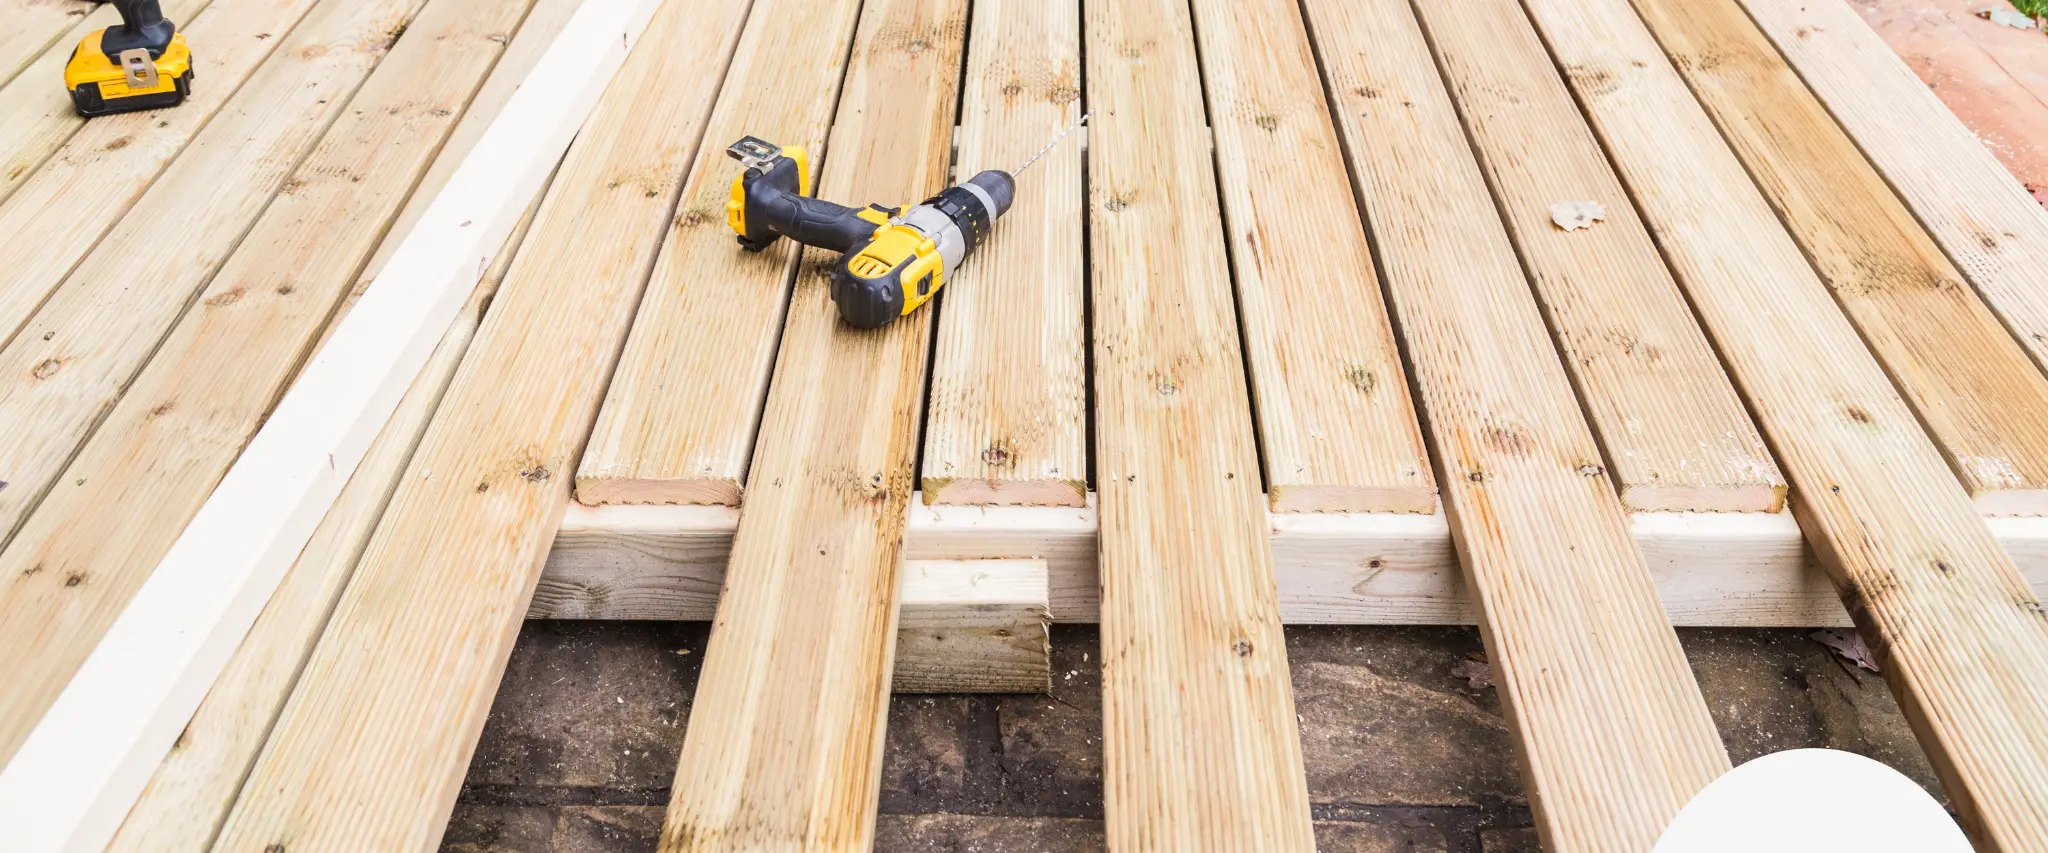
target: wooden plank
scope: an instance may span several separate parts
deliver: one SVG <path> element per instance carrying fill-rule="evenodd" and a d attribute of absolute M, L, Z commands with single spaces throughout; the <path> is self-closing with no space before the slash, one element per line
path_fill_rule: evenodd
<path fill-rule="evenodd" d="M 1095 114 L 1089 152 L 1096 456 L 1099 488 L 1105 803 L 1109 846 L 1121 850 L 1312 850 L 1313 842 L 1307 792 L 1266 532 L 1250 401 L 1241 351 L 1190 9 L 1175 0 L 1085 4 L 1088 103 Z"/>
<path fill-rule="evenodd" d="M 1674 3 L 1663 0 L 1640 0 L 1635 6 L 1717 125 L 1947 458 L 1951 467 L 1985 515 L 2037 515 L 2048 513 L 2048 376 L 2043 375 L 1875 170 L 1734 0 Z"/>
<path fill-rule="evenodd" d="M 207 849 L 222 822 L 379 519 L 385 506 L 533 218 L 536 202 L 510 237 L 361 463 L 180 735 L 178 747 L 163 759 L 107 849 L 116 853 Z M 364 276 L 372 281 L 472 148 L 583 0 L 541 0 L 535 4 L 417 189 Z"/>
<path fill-rule="evenodd" d="M 83 439 L 101 419 L 218 262 L 156 267 L 153 263 L 226 252 L 266 204 L 256 197 L 285 176 L 230 159 L 238 156 L 297 157 L 321 128 L 297 128 L 329 108 L 282 114 L 279 123 L 299 129 L 271 133 L 243 128 L 280 147 L 250 151 L 223 139 L 196 158 L 185 158 L 44 311 L 27 334 L 0 353 L 8 383 L 0 388 L 0 432 L 18 438 L 1 449 L 0 530 L 19 531 L 0 555 L 0 678 L 14 686 L 0 698 L 0 760 L 11 758 L 146 578 L 248 435 L 209 433 L 212 394 L 258 391 L 245 420 L 260 419 L 298 360 L 302 342 L 264 359 L 243 359 L 244 335 L 276 313 L 322 324 L 354 267 L 380 236 L 379 222 L 366 223 L 348 247 L 347 219 L 320 220 L 333 201 L 351 198 L 362 160 L 406 159 L 380 147 L 420 121 L 383 114 L 383 109 L 415 98 L 407 68 L 461 73 L 466 59 L 470 78 L 437 99 L 461 106 L 500 48 L 481 38 L 444 53 L 428 43 L 399 54 L 404 60 L 362 104 L 377 114 L 354 121 L 323 155 L 339 173 L 317 183 L 302 206 L 287 198 L 236 272 L 251 271 L 250 280 L 232 279 L 201 304 L 191 331 L 220 323 L 229 334 L 210 351 L 181 339 L 135 403 L 123 410 L 98 458 L 87 456 L 61 489 L 54 486 Z M 310 45 L 384 35 L 387 18 L 410 9 L 411 0 L 362 5 L 363 15 L 316 23 L 306 34 Z M 180 499 L 149 489 L 120 502 L 153 454 L 167 452 L 218 459 L 211 474 L 168 465 L 158 473 Z M 347 269 L 327 284 L 325 301 L 299 261 L 329 262 Z M 418 172 L 404 167 L 384 180 L 394 210 Z M 247 375 L 282 374 L 256 390 L 220 383 L 221 369 Z M 194 227 L 217 227 L 224 235 L 161 227 L 195 206 Z M 295 239 L 302 248 L 285 259 L 284 276 L 262 264 Z M 198 198 L 203 180 L 222 189 L 216 204 Z M 412 156 L 423 162 L 440 140 L 429 137 Z M 322 254 L 330 234 L 344 241 L 335 254 Z M 29 515 L 51 490 L 50 512 Z M 377 182 L 364 197 L 374 211 Z M 369 133 L 360 148 L 347 133 Z M 233 322 L 254 313 L 254 326 Z M 451 12 L 435 26 L 454 26 Z M 371 57 L 355 63 L 367 75 Z M 310 81 L 286 77 L 299 90 Z M 294 291 L 307 278 L 308 295 Z"/>
<path fill-rule="evenodd" d="M 1285 624 L 1476 624 L 1443 516 L 1388 513 L 1320 514 L 1269 514 L 1280 613 Z M 528 619 L 713 619 L 737 516 L 724 507 L 571 507 L 547 563 Z M 1785 513 L 1634 513 L 1630 526 L 1675 627 L 1847 627 L 1851 622 L 1828 577 L 1815 562 L 1793 518 Z M 1041 507 L 912 507 L 905 528 L 907 560 L 1044 559 L 1048 567 L 1048 604 L 1055 623 L 1094 623 L 1100 618 L 1096 515 L 1090 509 Z M 2048 594 L 2048 519 L 1993 517 L 1985 520 L 2038 594 Z"/>
<path fill-rule="evenodd" d="M 13 348 L 22 329 L 57 292 L 91 290 L 86 281 L 124 290 L 139 281 L 177 291 L 180 308 L 196 284 L 179 289 L 173 283 L 202 278 L 217 267 L 308 147 L 333 119 L 423 0 L 381 0 L 371 3 L 325 2 L 310 0 L 222 0 L 193 22 L 191 36 L 209 45 L 197 65 L 202 84 L 180 108 L 101 116 L 77 131 L 0 205 L 0 312 L 0 344 Z M 211 121 L 231 100 L 237 108 L 216 125 Z M 0 463 L 0 480 L 11 480 L 9 466 Z M 61 361 L 77 353 L 44 355 Z M 10 366 L 8 376 L 28 377 Z M 164 189 L 145 193 L 159 181 Z"/>
<path fill-rule="evenodd" d="M 2048 56 L 2038 49 L 2040 33 L 2009 29 L 1976 16 L 1987 4 L 1968 0 L 1852 0 L 1861 17 L 2029 191 L 2044 204 L 2048 204 Z"/>
<path fill-rule="evenodd" d="M 439 409 L 220 834 L 219 849 L 260 849 L 271 844 L 352 850 L 428 850 L 437 845 L 568 493 L 567 471 L 587 430 L 695 147 L 745 12 L 742 4 L 665 3 L 579 136 Z"/>
<path fill-rule="evenodd" d="M 900 615 L 893 670 L 892 693 L 1047 693 L 1051 683 L 1047 598 L 1048 571 L 1044 560 L 907 561 L 900 596 Z"/>
<path fill-rule="evenodd" d="M 1343 173 L 1343 155 L 1317 80 L 1315 62 L 1294 0 L 1205 0 L 1193 4 L 1222 204 L 1268 495 L 1277 511 L 1352 511 L 1435 512 L 1438 502 L 1415 411 L 1357 207 L 1348 186 L 1327 176 Z"/>
<path fill-rule="evenodd" d="M 0 202 L 4 202 L 22 182 L 87 121 L 78 114 L 67 90 L 60 83 L 66 66 L 77 45 L 75 38 L 66 37 L 51 45 L 24 70 L 0 88 Z M 162 3 L 163 14 L 184 30 L 195 14 L 208 5 L 208 0 L 170 0 Z M 76 27 L 73 34 L 80 35 L 118 24 L 121 18 L 112 4 L 101 4 Z M 218 60 L 204 61 L 195 57 L 209 75 Z"/>
<path fill-rule="evenodd" d="M 1786 484 L 1631 203 L 1561 81 L 1553 74 L 1528 72 L 1550 63 L 1543 47 L 1525 25 L 1505 25 L 1499 15 L 1471 15 L 1440 3 L 1417 6 L 1480 159 L 1603 450 L 1625 507 L 1637 512 L 1776 512 L 1782 508 Z M 1591 201 L 1605 207 L 1605 219 L 1591 228 L 1566 232 L 1553 219 L 1552 204 Z"/>
<path fill-rule="evenodd" d="M 86 0 L 0 0 L 0 20 L 7 20 L 7 26 L 0 29 L 0 82 L 10 81 L 51 45 L 68 39 L 75 43 L 85 32 L 79 28 L 80 21 L 91 13 L 94 5 Z"/>
<path fill-rule="evenodd" d="M 1020 174 L 1014 204 L 970 264 L 949 277 L 942 292 L 923 459 L 922 486 L 925 499 L 940 504 L 1084 505 L 1087 494 L 1084 286 L 1082 146 L 1071 138 Z M 1079 2 L 992 1 L 977 4 L 975 30 L 1002 33 L 1003 41 L 977 37 L 970 51 L 955 175 L 967 177 L 987 168 L 1013 170 L 1081 116 Z"/>
<path fill-rule="evenodd" d="M 1427 415 L 1453 537 L 1511 723 L 1542 842 L 1551 851 L 1648 849 L 1680 808 L 1730 764 L 1629 527 L 1629 522 L 1472 152 L 1419 22 L 1404 0 L 1351 4 L 1314 0 L 1306 4 L 1379 250 Z M 1510 0 L 1459 5 L 1465 15 L 1498 14 Z M 1546 63 L 1513 69 L 1521 75 L 1551 73 Z M 1494 61 L 1533 60 L 1525 49 Z"/>
<path fill-rule="evenodd" d="M 795 284 L 767 405 L 747 503 L 734 539 L 730 569 L 699 681 L 659 845 L 663 852 L 771 849 L 864 850 L 872 846 L 896 630 L 902 523 L 913 490 L 932 311 L 922 311 L 875 330 L 854 329 L 839 318 L 824 274 L 830 253 L 813 250 Z M 967 23 L 965 0 L 871 0 L 863 5 L 818 195 L 827 198 L 913 200 L 928 197 L 945 186 Z"/>
<path fill-rule="evenodd" d="M 787 239 L 759 254 L 736 250 L 725 212 L 733 171 L 723 147 L 745 135 L 808 148 L 818 169 L 825 136 L 860 4 L 852 0 L 812 3 L 799 0 L 760 0 L 738 52 L 669 234 L 576 476 L 576 496 L 581 503 L 703 503 L 737 505 L 787 298 L 799 248 Z"/>
<path fill-rule="evenodd" d="M 1827 290 L 1626 0 L 1531 0 L 1527 5 L 1662 246 L 1792 482 L 1796 516 L 1869 643 L 1886 659 L 1885 673 L 1972 837 L 1983 850 L 2038 849 L 2048 835 L 2048 624 L 2039 601 L 1991 534 L 1943 458 Z M 1860 76 L 1881 82 L 1883 68 L 1868 68 Z"/>
<path fill-rule="evenodd" d="M 2039 364 L 2048 367 L 2048 213 L 1975 137 L 1850 8 L 1838 0 L 1816 0 L 1802 3 L 1743 3 L 1754 20 L 1830 111 Z"/>

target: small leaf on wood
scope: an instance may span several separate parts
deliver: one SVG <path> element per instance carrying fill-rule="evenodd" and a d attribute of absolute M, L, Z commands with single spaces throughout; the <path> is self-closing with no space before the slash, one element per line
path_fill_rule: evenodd
<path fill-rule="evenodd" d="M 1484 658 L 1468 658 L 1461 660 L 1451 668 L 1450 673 L 1453 677 L 1465 680 L 1473 690 L 1483 690 L 1494 687 L 1490 665 Z"/>
<path fill-rule="evenodd" d="M 1873 673 L 1881 671 L 1861 636 L 1853 630 L 1822 629 L 1812 633 L 1811 638 L 1834 651 L 1839 657 Z"/>
<path fill-rule="evenodd" d="M 2039 29 L 2039 22 L 2032 17 L 2009 7 L 1988 7 L 1978 11 L 1978 16 L 1998 25 L 2019 29 Z"/>
<path fill-rule="evenodd" d="M 1604 219 L 1605 206 L 1596 201 L 1559 201 L 1548 207 L 1553 221 L 1561 230 L 1570 231 L 1591 227 L 1593 223 Z"/>

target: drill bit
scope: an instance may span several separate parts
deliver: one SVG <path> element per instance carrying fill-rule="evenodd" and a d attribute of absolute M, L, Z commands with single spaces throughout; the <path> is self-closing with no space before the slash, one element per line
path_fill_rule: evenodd
<path fill-rule="evenodd" d="M 1092 115 L 1092 110 L 1082 116 L 1076 123 L 1060 133 L 1050 142 L 1011 173 L 1013 177 L 1020 174 L 1026 169 L 1051 150 L 1067 137 L 1083 126 Z"/>

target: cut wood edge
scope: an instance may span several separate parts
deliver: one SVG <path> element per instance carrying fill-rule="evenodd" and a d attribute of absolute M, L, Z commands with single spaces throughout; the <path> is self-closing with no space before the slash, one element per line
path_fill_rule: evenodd
<path fill-rule="evenodd" d="M 996 560 L 906 561 L 902 580 L 893 691 L 899 693 L 1049 693 L 1051 684 L 1048 595 L 1050 572 L 1042 559 Z"/>
<path fill-rule="evenodd" d="M 18 828 L 10 843 L 17 850 L 99 849 L 110 840 L 150 777 L 331 505 L 522 215 L 658 6 L 658 0 L 585 4 L 559 36 L 360 302 L 301 376 L 0 776 L 0 823 Z"/>
<path fill-rule="evenodd" d="M 1436 512 L 1439 503 L 1436 489 L 1430 485 L 1407 486 L 1353 486 L 1312 484 L 1306 485 L 1285 484 L 1274 486 L 1268 494 L 1271 511 L 1282 513 L 1373 513 L 1426 514 Z"/>
<path fill-rule="evenodd" d="M 1623 487 L 1620 498 L 1627 508 L 1636 513 L 1777 513 L 1784 510 L 1788 487 L 1782 483 L 1774 485 L 1761 484 L 1704 486 L 1640 485 Z"/>
<path fill-rule="evenodd" d="M 577 476 L 575 487 L 575 498 L 578 503 L 587 506 L 651 505 L 664 506 L 709 505 L 736 507 L 740 505 L 744 488 L 738 480 L 724 477 L 674 478 L 621 477 L 602 473 Z"/>
<path fill-rule="evenodd" d="M 1088 505 L 1089 495 L 1085 481 L 1068 479 L 1001 480 L 986 478 L 963 478 L 923 477 L 923 500 L 926 505 L 983 506 L 1028 506 L 1083 507 Z"/>

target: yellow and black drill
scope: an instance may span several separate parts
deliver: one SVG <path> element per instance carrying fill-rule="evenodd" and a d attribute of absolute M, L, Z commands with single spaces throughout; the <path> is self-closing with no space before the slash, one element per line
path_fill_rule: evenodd
<path fill-rule="evenodd" d="M 189 95 L 193 76 L 192 59 L 185 37 L 163 16 L 159 0 L 112 0 L 124 22 L 84 36 L 65 68 L 65 85 L 79 114 L 88 117 L 181 104 Z"/>
<path fill-rule="evenodd" d="M 844 253 L 831 277 L 831 295 L 844 321 L 859 328 L 877 328 L 914 311 L 929 301 L 972 252 L 986 241 L 995 220 L 1010 209 L 1016 185 L 1012 173 L 988 169 L 916 205 L 895 208 L 873 205 L 856 209 L 812 197 L 810 161 L 801 146 L 782 147 L 748 135 L 726 149 L 746 168 L 732 183 L 726 218 L 744 249 L 759 252 L 785 236 L 805 245 Z M 1071 127 L 1017 170 L 1019 174 L 1072 131 Z"/>

